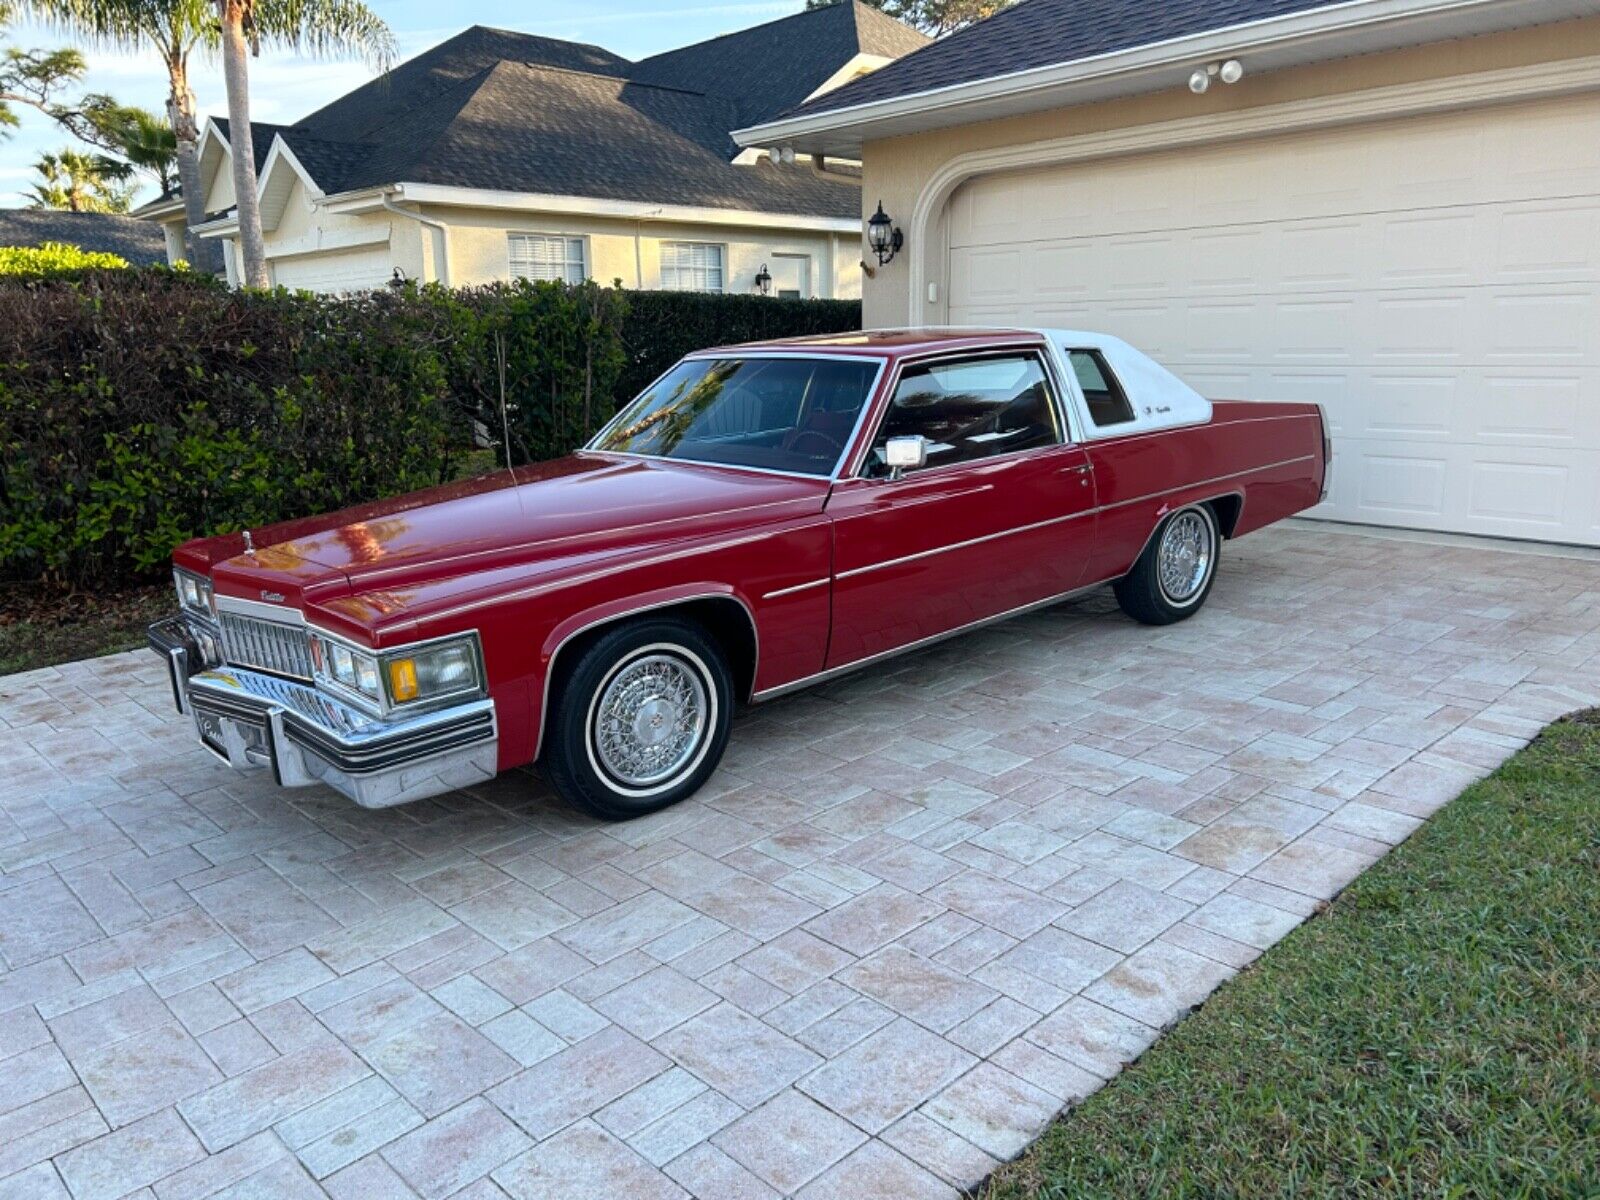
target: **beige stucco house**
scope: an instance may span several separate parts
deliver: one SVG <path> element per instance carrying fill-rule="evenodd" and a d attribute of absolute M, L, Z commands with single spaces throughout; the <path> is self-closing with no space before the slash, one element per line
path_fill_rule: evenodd
<path fill-rule="evenodd" d="M 735 146 L 728 131 L 825 93 L 926 43 L 926 37 L 854 0 L 633 62 L 598 47 L 483 27 L 470 28 L 289 126 L 252 125 L 269 273 L 279 285 L 336 293 L 379 286 L 395 277 L 461 286 L 521 276 L 722 292 L 751 292 L 764 266 L 772 295 L 852 298 L 860 295 L 859 179 L 851 163 L 775 160 Z M 212 118 L 203 131 L 200 153 L 208 219 L 199 232 L 222 242 L 230 281 L 239 277 L 228 122 Z M 182 200 L 165 197 L 138 214 L 163 226 L 171 260 L 184 257 Z"/>
<path fill-rule="evenodd" d="M 1336 425 L 1333 490 L 1318 514 L 1339 520 L 1600 546 L 1600 4 L 1593 0 L 1175 0 L 1155 6 L 1116 0 L 1025 0 L 1011 9 L 776 118 L 735 131 L 740 144 L 861 159 L 863 219 L 880 203 L 904 236 L 904 248 L 864 284 L 867 324 L 1011 323 L 1104 329 L 1135 342 L 1213 396 L 1318 400 Z"/>

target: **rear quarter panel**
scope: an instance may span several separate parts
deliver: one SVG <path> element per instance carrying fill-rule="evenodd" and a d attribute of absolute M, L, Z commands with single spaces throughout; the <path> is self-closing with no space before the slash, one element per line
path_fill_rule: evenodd
<path fill-rule="evenodd" d="M 1206 424 L 1091 442 L 1086 446 L 1093 464 L 1099 510 L 1092 578 L 1113 578 L 1129 570 L 1162 517 L 1185 504 L 1235 494 L 1243 501 L 1233 536 L 1241 536 L 1318 504 L 1323 478 L 1321 414 L 1315 405 L 1298 403 L 1214 401 L 1212 419 Z"/>

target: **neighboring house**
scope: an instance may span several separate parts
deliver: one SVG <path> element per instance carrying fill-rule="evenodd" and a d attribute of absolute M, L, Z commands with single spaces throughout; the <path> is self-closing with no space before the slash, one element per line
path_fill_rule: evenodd
<path fill-rule="evenodd" d="M 162 232 L 145 221 L 122 215 L 35 209 L 0 209 L 0 246 L 34 248 L 48 242 L 69 244 L 87 251 L 110 252 L 120 256 L 132 265 L 148 265 L 168 261 Z"/>
<path fill-rule="evenodd" d="M 252 125 L 266 253 L 275 283 L 325 292 L 381 286 L 398 270 L 407 279 L 469 285 L 521 276 L 719 292 L 751 292 L 764 264 L 777 294 L 844 298 L 860 294 L 859 179 L 848 164 L 775 163 L 766 156 L 739 152 L 729 130 L 772 116 L 916 49 L 928 39 L 868 6 L 850 0 L 632 63 L 599 47 L 473 26 L 289 126 Z M 199 232 L 224 242 L 230 280 L 239 277 L 228 124 L 213 118 L 203 131 L 200 154 L 208 219 Z M 171 257 L 183 256 L 182 202 L 168 199 L 140 210 L 165 228 Z"/>
<path fill-rule="evenodd" d="M 1127 338 L 1214 396 L 1321 401 L 1335 425 L 1333 491 L 1318 515 L 1359 522 L 1600 546 L 1600 4 L 1593 0 L 1250 0 L 1138 4 L 1123 0 L 1025 0 L 1014 8 L 735 136 L 743 144 L 862 159 L 864 216 L 881 200 L 906 246 L 865 285 L 866 323 L 1027 323 L 1104 329 Z"/>

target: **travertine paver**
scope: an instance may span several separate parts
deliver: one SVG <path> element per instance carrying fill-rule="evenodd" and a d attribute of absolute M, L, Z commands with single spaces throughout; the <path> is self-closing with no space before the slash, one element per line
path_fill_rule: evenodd
<path fill-rule="evenodd" d="M 1269 531 L 1229 546 L 1214 596 L 1196 620 L 1158 631 L 1131 624 L 1102 595 L 1043 612 L 757 710 L 740 721 L 726 764 L 699 798 L 648 820 L 606 826 L 561 807 L 523 771 L 473 791 L 388 812 L 364 812 L 318 789 L 287 793 L 214 765 L 173 712 L 159 662 L 141 652 L 0 680 L 0 1195 L 204 1200 L 212 1195 L 546 1197 L 954 1197 L 1135 1057 L 1172 1023 L 1556 715 L 1600 699 L 1600 562 L 1412 543 L 1303 527 Z"/>

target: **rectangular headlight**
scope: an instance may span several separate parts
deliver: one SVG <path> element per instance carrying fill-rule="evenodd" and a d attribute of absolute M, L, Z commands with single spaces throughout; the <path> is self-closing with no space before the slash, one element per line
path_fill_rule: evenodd
<path fill-rule="evenodd" d="M 399 649 L 384 656 L 385 678 L 390 700 L 396 707 L 427 702 L 482 690 L 480 659 L 476 634 L 444 639 L 420 647 Z"/>
<path fill-rule="evenodd" d="M 375 703 L 381 703 L 383 697 L 379 677 L 379 665 L 377 656 L 313 631 L 309 636 L 314 680 L 334 685 L 336 689 L 342 689 L 359 695 Z"/>
<path fill-rule="evenodd" d="M 212 582 L 208 579 L 179 569 L 174 569 L 173 576 L 181 609 L 203 616 L 209 619 L 216 617 Z"/>

